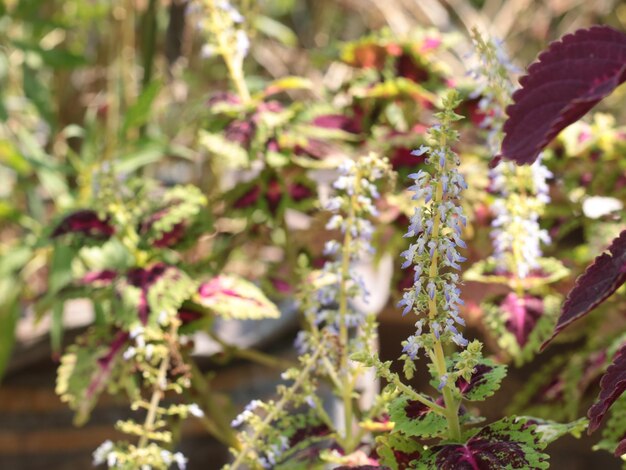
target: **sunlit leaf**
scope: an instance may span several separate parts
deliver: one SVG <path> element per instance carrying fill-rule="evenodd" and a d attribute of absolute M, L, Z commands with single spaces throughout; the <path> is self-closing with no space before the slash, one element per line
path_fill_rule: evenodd
<path fill-rule="evenodd" d="M 521 89 L 513 94 L 513 104 L 506 109 L 509 117 L 504 126 L 505 137 L 502 146 L 502 156 L 519 164 L 532 163 L 540 153 L 561 130 L 578 120 L 626 79 L 626 35 L 607 26 L 595 26 L 589 29 L 581 29 L 551 44 L 528 69 L 528 74 L 520 80 Z"/>

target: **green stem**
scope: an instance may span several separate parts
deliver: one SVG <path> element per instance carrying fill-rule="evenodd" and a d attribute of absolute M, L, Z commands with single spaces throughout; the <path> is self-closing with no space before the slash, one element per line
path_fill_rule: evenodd
<path fill-rule="evenodd" d="M 166 387 L 162 385 L 166 383 L 167 377 L 167 372 L 169 368 L 171 359 L 168 351 L 168 353 L 161 362 L 154 385 L 153 392 L 149 404 L 146 417 L 143 426 L 143 433 L 138 443 L 138 448 L 143 448 L 148 444 L 150 435 L 155 429 L 155 423 L 160 402 L 164 395 Z M 173 321 L 170 328 L 170 334 L 172 337 L 172 341 L 177 335 L 177 330 L 178 326 L 176 321 Z"/>
<path fill-rule="evenodd" d="M 236 470 L 243 464 L 244 460 L 251 449 L 250 448 L 259 438 L 265 431 L 265 430 L 291 400 L 294 395 L 300 388 L 307 379 L 322 352 L 325 348 L 320 347 L 315 352 L 308 360 L 304 368 L 291 387 L 287 389 L 282 397 L 274 406 L 271 411 L 264 419 L 254 432 L 246 445 L 240 449 L 237 456 L 229 470 Z"/>
<path fill-rule="evenodd" d="M 356 216 L 355 209 L 357 203 L 356 196 L 359 192 L 359 187 L 360 176 L 357 172 L 354 194 L 350 197 L 350 209 L 347 219 L 342 249 L 342 255 L 340 275 L 339 296 L 339 338 L 341 382 L 342 386 L 339 390 L 342 396 L 344 408 L 344 420 L 345 432 L 343 446 L 347 454 L 353 450 L 352 434 L 353 418 L 353 380 L 352 375 L 349 370 L 349 334 L 347 324 L 348 296 L 347 285 L 350 275 L 350 261 L 353 237 L 352 236 L 352 228 Z"/>
<path fill-rule="evenodd" d="M 447 381 L 442 390 L 444 399 L 445 409 L 445 415 L 448 426 L 449 439 L 456 441 L 461 441 L 461 433 L 458 412 L 460 405 L 460 400 L 455 400 L 451 386 Z M 429 354 L 439 376 L 442 377 L 447 374 L 447 369 L 444 351 L 440 339 L 433 336 L 434 341 L 433 350 L 433 354 Z M 436 209 L 431 238 L 436 241 L 439 236 L 441 226 L 440 213 Z M 436 278 L 438 274 L 438 252 L 435 251 L 429 271 L 430 280 Z M 429 317 L 431 322 L 436 320 L 437 316 L 437 297 L 429 301 Z M 439 180 L 434 197 L 433 206 L 434 207 L 443 201 L 443 185 Z M 445 136 L 442 136 L 440 144 L 441 148 L 446 148 L 446 143 Z M 445 119 L 442 123 L 442 127 L 446 128 L 449 124 Z"/>
<path fill-rule="evenodd" d="M 442 407 L 431 400 L 423 396 L 408 386 L 404 384 L 398 375 L 392 372 L 382 363 L 377 358 L 373 358 L 375 362 L 375 366 L 379 374 L 389 382 L 394 384 L 397 389 L 412 399 L 421 403 L 428 407 L 434 412 L 444 416 L 446 416 L 446 408 Z"/>
<path fill-rule="evenodd" d="M 220 13 L 215 5 L 214 0 L 205 0 L 207 6 L 211 17 L 211 24 L 220 55 L 221 55 L 228 70 L 230 78 L 239 96 L 244 104 L 248 103 L 251 99 L 250 93 L 244 79 L 243 68 L 243 61 L 237 59 L 233 53 L 234 45 L 229 42 L 227 32 L 223 24 Z"/>
<path fill-rule="evenodd" d="M 202 407 L 206 412 L 201 421 L 209 433 L 224 444 L 239 451 L 241 446 L 236 434 L 232 429 L 230 425 L 230 421 L 224 413 L 224 406 L 216 402 L 214 394 L 208 385 L 205 377 L 202 372 L 190 357 L 186 362 L 190 366 L 191 380 L 191 384 L 201 402 Z"/>
<path fill-rule="evenodd" d="M 281 370 L 292 367 L 295 365 L 289 361 L 278 359 L 270 355 L 254 349 L 242 349 L 236 346 L 228 344 L 220 338 L 214 332 L 210 332 L 209 334 L 211 338 L 221 345 L 227 355 L 249 360 L 269 367 L 279 369 Z"/>
<path fill-rule="evenodd" d="M 157 0 L 150 0 L 146 11 L 143 18 L 144 31 L 143 38 L 143 44 L 144 48 L 143 53 L 143 67 L 142 88 L 144 89 L 151 83 L 154 62 L 157 26 L 157 21 L 156 16 L 158 4 Z"/>

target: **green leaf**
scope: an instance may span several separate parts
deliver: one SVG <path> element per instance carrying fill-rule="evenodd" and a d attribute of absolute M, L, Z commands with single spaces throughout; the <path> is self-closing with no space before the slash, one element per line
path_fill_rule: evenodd
<path fill-rule="evenodd" d="M 25 96 L 32 101 L 41 116 L 49 123 L 55 123 L 53 112 L 50 104 L 53 103 L 52 96 L 48 87 L 39 79 L 37 71 L 30 67 L 25 63 L 23 67 L 23 87 Z"/>
<path fill-rule="evenodd" d="M 197 282 L 193 280 L 181 270 L 174 268 L 168 268 L 156 282 L 149 287 L 147 298 L 148 305 L 150 309 L 150 316 L 149 321 L 154 324 L 158 323 L 159 316 L 164 312 L 170 316 L 174 316 L 185 301 L 197 292 Z"/>
<path fill-rule="evenodd" d="M 577 438 L 580 438 L 582 434 L 587 428 L 589 422 L 587 418 L 583 418 L 567 423 L 558 423 L 558 422 L 531 417 L 517 417 L 516 420 L 522 420 L 530 424 L 535 425 L 535 432 L 540 434 L 540 442 L 547 445 L 555 441 L 565 435 L 569 434 Z"/>
<path fill-rule="evenodd" d="M 147 142 L 141 142 L 139 146 L 134 150 L 124 154 L 124 156 L 114 162 L 114 167 L 116 172 L 127 174 L 130 174 L 147 165 L 161 161 L 167 153 L 167 147 L 160 143 L 152 141 Z"/>
<path fill-rule="evenodd" d="M 447 430 L 447 421 L 444 417 L 432 411 L 425 405 L 420 402 L 411 400 L 405 397 L 400 397 L 391 402 L 389 406 L 389 412 L 390 418 L 394 423 L 394 432 L 400 432 L 407 436 L 425 438 L 438 436 L 444 434 Z"/>
<path fill-rule="evenodd" d="M 388 467 L 392 470 L 403 470 L 416 467 L 410 466 L 412 461 L 419 459 L 424 450 L 424 446 L 420 444 L 413 439 L 406 437 L 399 433 L 391 433 L 376 437 L 376 451 L 380 459 L 380 463 Z"/>
<path fill-rule="evenodd" d="M 34 45 L 21 41 L 13 40 L 12 45 L 26 52 L 37 54 L 46 65 L 55 68 L 74 68 L 82 66 L 88 63 L 85 57 L 60 48 L 44 49 L 38 45 Z"/>
<path fill-rule="evenodd" d="M 19 287 L 15 281 L 11 279 L 4 279 L 0 281 L 0 298 L 2 301 L 0 304 L 0 379 L 2 378 L 8 364 L 15 342 L 15 330 L 19 316 L 20 310 L 19 294 L 20 292 Z"/>
<path fill-rule="evenodd" d="M 268 16 L 262 15 L 256 15 L 255 20 L 255 28 L 267 36 L 275 39 L 287 46 L 294 47 L 298 44 L 298 37 L 291 29 L 282 23 Z"/>
<path fill-rule="evenodd" d="M 72 265 L 76 252 L 72 247 L 63 243 L 55 243 L 50 262 L 48 278 L 48 293 L 54 294 L 70 284 L 73 280 Z"/>
<path fill-rule="evenodd" d="M 289 90 L 309 90 L 313 88 L 313 83 L 308 79 L 295 76 L 286 76 L 271 82 L 264 88 L 263 94 L 265 97 L 283 92 Z M 290 114 L 287 115 L 291 118 Z"/>
<path fill-rule="evenodd" d="M 501 382 L 507 373 L 506 366 L 497 364 L 493 361 L 489 359 L 483 359 L 475 367 L 469 382 L 466 381 L 462 378 L 457 379 L 456 384 L 466 400 L 471 401 L 481 401 L 488 397 L 493 395 L 500 387 Z"/>
<path fill-rule="evenodd" d="M 53 353 L 56 354 L 60 352 L 62 347 L 63 333 L 64 327 L 63 323 L 64 317 L 64 302 L 55 302 L 52 309 L 50 333 L 51 347 Z"/>
<path fill-rule="evenodd" d="M 0 140 L 0 162 L 15 171 L 19 175 L 24 176 L 28 174 L 32 171 L 32 167 L 26 158 L 23 156 L 12 142 L 8 140 Z"/>
<path fill-rule="evenodd" d="M 223 135 L 201 131 L 199 142 L 205 149 L 219 157 L 220 157 L 220 166 L 224 168 L 238 168 L 247 167 L 249 162 L 248 154 L 244 148 L 237 144 L 227 140 Z"/>
<path fill-rule="evenodd" d="M 139 127 L 147 123 L 150 119 L 153 103 L 162 87 L 162 82 L 152 81 L 149 86 L 144 89 L 137 99 L 137 100 L 126 112 L 123 123 L 123 131 L 125 132 L 129 129 L 135 127 Z"/>
<path fill-rule="evenodd" d="M 61 363 L 57 370 L 56 392 L 63 402 L 68 403 L 71 409 L 75 410 L 74 424 L 78 426 L 83 425 L 88 419 L 91 411 L 95 405 L 99 396 L 106 387 L 109 380 L 115 371 L 115 367 L 119 362 L 119 355 L 129 335 L 121 332 L 111 340 L 111 344 L 102 344 L 101 339 L 92 335 L 87 337 L 89 342 L 83 346 L 73 345 L 69 347 L 67 352 L 61 359 Z"/>

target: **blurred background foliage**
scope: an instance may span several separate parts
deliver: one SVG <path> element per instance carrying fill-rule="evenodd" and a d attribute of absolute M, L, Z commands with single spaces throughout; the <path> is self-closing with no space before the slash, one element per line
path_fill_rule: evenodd
<path fill-rule="evenodd" d="M 357 152 L 370 147 L 385 153 L 418 146 L 421 138 L 414 126 L 429 124 L 429 101 L 440 88 L 455 83 L 463 85 L 471 51 L 468 32 L 475 26 L 485 35 L 501 38 L 517 66 L 525 67 L 548 42 L 578 28 L 600 23 L 626 30 L 626 4 L 618 0 L 384 0 L 242 0 L 234 3 L 245 16 L 251 47 L 244 69 L 247 86 L 260 103 L 269 102 L 271 85 L 287 110 L 264 110 L 270 135 L 279 126 L 282 146 L 258 179 L 248 179 L 245 185 L 223 182 L 252 165 L 254 151 L 247 147 L 239 164 L 233 147 L 221 156 L 214 139 L 243 112 L 213 105 L 208 98 L 229 88 L 228 72 L 219 57 L 202 57 L 206 41 L 186 0 L 5 0 L 0 6 L 0 371 L 6 368 L 14 345 L 17 325 L 35 305 L 34 317 L 41 318 L 50 306 L 50 300 L 72 281 L 71 265 L 47 245 L 52 225 L 71 209 L 87 206 L 102 195 L 102 175 L 112 174 L 156 179 L 166 185 L 189 183 L 197 185 L 209 199 L 209 232 L 194 249 L 181 254 L 188 263 L 200 260 L 199 271 L 233 271 L 260 282 L 274 296 L 286 295 L 280 283 L 293 278 L 292 263 L 300 250 L 319 257 L 323 240 L 317 236 L 323 226 L 313 213 L 313 230 L 297 230 L 285 220 L 285 210 L 294 208 L 311 215 L 315 190 L 308 173 L 330 167 L 310 142 L 331 142 L 332 154 Z M 564 132 L 549 149 L 546 163 L 557 177 L 552 184 L 552 200 L 544 221 L 554 240 L 547 254 L 561 259 L 573 272 L 560 288 L 564 292 L 583 267 L 618 231 L 623 208 L 595 218 L 584 215 L 583 204 L 589 195 L 609 196 L 623 201 L 626 194 L 626 136 L 623 86 L 591 117 Z M 477 148 L 478 139 L 470 97 L 463 111 L 468 115 L 461 152 L 465 171 L 474 190 L 469 195 L 473 262 L 489 254 L 486 171 L 489 156 Z M 367 129 L 357 138 L 347 129 L 311 129 L 317 117 L 338 114 L 354 118 L 358 106 L 369 99 L 379 100 L 369 110 Z M 413 52 L 408 70 L 383 58 L 380 76 L 372 76 L 379 49 L 393 45 L 412 50 L 434 37 L 444 45 L 430 55 Z M 402 204 L 391 209 L 379 236 L 392 254 L 401 252 Z M 63 303 L 52 306 L 45 323 L 55 353 L 61 350 L 64 322 Z M 612 328 L 598 316 L 615 309 L 618 299 L 604 305 L 588 322 L 604 333 Z M 475 329 L 482 330 L 478 305 L 484 293 L 470 295 L 468 314 Z M 358 95 L 374 81 L 392 84 L 377 96 Z M 381 320 L 400 325 L 399 314 L 392 309 Z M 581 327 L 564 339 L 585 342 Z M 415 75 L 423 64 L 429 73 L 427 81 Z M 394 358 L 399 342 L 390 340 L 388 350 Z M 17 338 L 33 340 L 33 331 L 26 329 Z M 284 200 L 275 198 L 276 191 L 290 194 Z M 614 324 L 624 323 L 620 315 L 613 315 Z M 407 76 L 413 85 L 396 80 Z M 409 171 L 398 162 L 396 170 Z M 399 288 L 403 279 L 393 279 Z"/>

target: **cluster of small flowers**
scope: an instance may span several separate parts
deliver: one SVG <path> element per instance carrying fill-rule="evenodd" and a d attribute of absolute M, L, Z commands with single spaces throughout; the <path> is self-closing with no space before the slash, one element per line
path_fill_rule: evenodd
<path fill-rule="evenodd" d="M 375 251 L 371 243 L 374 227 L 370 219 L 379 215 L 375 203 L 380 196 L 376 183 L 390 173 L 388 159 L 371 154 L 356 160 L 346 160 L 339 167 L 339 176 L 332 186 L 337 192 L 325 205 L 325 209 L 333 213 L 326 226 L 326 230 L 339 230 L 344 237 L 343 243 L 337 240 L 330 240 L 325 244 L 324 255 L 330 258 L 315 276 L 316 291 L 305 307 L 305 317 L 309 319 L 316 328 L 324 328 L 332 334 L 338 334 L 340 321 L 337 303 L 340 295 L 342 265 L 347 258 L 348 264 L 347 295 L 348 299 L 363 299 L 366 303 L 368 294 L 365 284 L 356 271 L 355 264 L 365 256 L 372 255 Z M 347 327 L 357 327 L 363 324 L 365 315 L 355 309 L 348 302 L 345 320 Z M 308 332 L 301 332 L 296 341 L 296 345 L 302 354 L 309 349 Z"/>
<path fill-rule="evenodd" d="M 539 268 L 539 261 L 542 256 L 541 243 L 549 244 L 551 241 L 548 232 L 540 227 L 539 218 L 550 199 L 548 186 L 546 180 L 552 177 L 552 173 L 543 165 L 540 156 L 531 166 L 517 167 L 514 163 L 502 162 L 491 172 L 492 188 L 501 196 L 491 205 L 494 216 L 491 235 L 494 246 L 494 255 L 497 273 L 514 272 L 521 279 L 526 278 L 532 270 Z M 524 193 L 519 193 L 519 183 L 521 179 L 526 186 Z"/>
<path fill-rule="evenodd" d="M 401 254 L 404 259 L 403 269 L 413 266 L 414 276 L 414 285 L 403 293 L 403 297 L 398 306 L 403 307 L 403 316 L 413 311 L 419 318 L 416 324 L 416 332 L 403 343 L 403 353 L 414 361 L 421 347 L 428 347 L 434 341 L 450 340 L 463 348 L 468 343 L 456 326 L 466 324 L 459 314 L 459 305 L 463 304 L 458 286 L 460 265 L 466 259 L 458 253 L 458 249 L 467 247 L 461 237 L 466 220 L 459 202 L 462 191 L 468 187 L 458 170 L 459 158 L 449 147 L 458 136 L 449 124 L 461 118 L 453 112 L 454 104 L 459 102 L 453 95 L 444 100 L 444 110 L 438 114 L 441 124 L 432 127 L 429 132 L 431 146 L 422 146 L 412 153 L 417 156 L 428 154 L 427 163 L 432 169 L 431 174 L 421 170 L 409 176 L 415 184 L 409 189 L 413 192 L 412 200 L 424 202 L 414 210 L 406 237 L 412 239 L 409 248 Z M 425 312 L 429 312 L 427 318 L 422 318 Z"/>
<path fill-rule="evenodd" d="M 501 40 L 485 41 L 475 29 L 472 36 L 477 60 L 477 65 L 468 72 L 469 76 L 477 82 L 477 86 L 470 96 L 472 98 L 479 98 L 478 108 L 483 116 L 480 126 L 488 130 L 487 139 L 488 147 L 494 155 L 499 152 L 502 136 L 502 129 L 506 116 L 505 109 L 514 90 L 511 78 L 519 73 L 520 69 L 512 63 L 504 48 Z"/>
<path fill-rule="evenodd" d="M 153 402 L 148 402 L 139 397 L 131 405 L 132 410 L 144 409 L 154 411 L 154 422 L 140 424 L 132 420 L 119 420 L 116 424 L 117 431 L 140 438 L 139 445 L 132 445 L 125 442 L 113 443 L 109 441 L 104 442 L 93 454 L 95 466 L 106 462 L 108 468 L 122 469 L 133 468 L 144 470 L 166 470 L 175 464 L 182 470 L 186 467 L 187 460 L 181 452 L 173 453 L 158 444 L 171 442 L 172 433 L 164 427 L 168 417 L 184 419 L 191 415 L 199 418 L 204 416 L 203 410 L 195 403 L 173 403 L 166 406 L 155 406 Z M 173 375 L 164 372 L 163 365 L 171 365 L 172 352 L 164 335 L 163 326 L 170 326 L 170 335 L 180 327 L 180 322 L 163 311 L 159 316 L 159 326 L 144 325 L 138 322 L 130 326 L 128 336 L 130 342 L 122 356 L 127 361 L 133 360 L 140 370 L 145 384 L 150 385 L 154 388 L 154 394 L 162 394 L 166 391 L 171 390 L 181 394 L 189 385 L 189 378 L 183 371 Z"/>
<path fill-rule="evenodd" d="M 516 275 L 522 279 L 537 267 L 542 254 L 541 243 L 550 243 L 548 233 L 540 228 L 538 219 L 549 199 L 549 188 L 546 182 L 552 175 L 542 163 L 539 157 L 531 167 L 519 167 L 509 162 L 500 162 L 490 173 L 493 191 L 499 196 L 492 206 L 494 217 L 491 236 L 493 240 L 496 271 L 500 273 L 516 271 Z M 474 45 L 480 64 L 469 73 L 479 83 L 474 96 L 482 96 L 478 106 L 485 117 L 480 126 L 488 129 L 488 144 L 492 153 L 498 153 L 503 135 L 503 124 L 506 118 L 505 109 L 510 102 L 514 87 L 510 77 L 520 72 L 510 60 L 500 41 L 485 41 L 478 32 L 474 31 L 473 35 Z M 521 192 L 520 183 L 528 186 Z"/>
<path fill-rule="evenodd" d="M 244 409 L 231 423 L 231 427 L 236 428 L 240 426 L 245 422 L 249 421 L 250 417 L 252 417 L 255 410 L 261 406 L 263 406 L 263 402 L 259 400 L 252 400 Z"/>
<path fill-rule="evenodd" d="M 136 468 L 142 470 L 164 470 L 168 469 L 175 464 L 179 470 L 186 470 L 188 460 L 182 453 L 178 452 L 172 453 L 153 444 L 143 448 L 132 446 L 125 448 L 117 447 L 112 441 L 107 440 L 96 449 L 93 453 L 93 465 L 96 466 L 107 463 L 108 468 Z"/>
<path fill-rule="evenodd" d="M 217 55 L 223 55 L 222 47 L 229 47 L 228 53 L 233 55 L 236 61 L 240 63 L 248 54 L 250 47 L 250 41 L 246 32 L 242 27 L 245 19 L 241 13 L 227 0 L 198 0 L 194 3 L 190 3 L 187 12 L 191 14 L 195 13 L 204 9 L 208 10 L 209 14 L 199 20 L 197 24 L 197 28 L 206 34 L 210 41 L 203 45 L 201 54 L 205 59 Z M 223 38 L 224 44 L 216 39 L 218 34 Z"/>
<path fill-rule="evenodd" d="M 261 455 L 258 460 L 261 465 L 264 469 L 271 469 L 275 467 L 278 462 L 279 458 L 284 454 L 284 452 L 290 448 L 289 443 L 289 439 L 285 436 L 279 436 L 279 443 L 272 444 L 264 451 L 264 455 Z"/>

